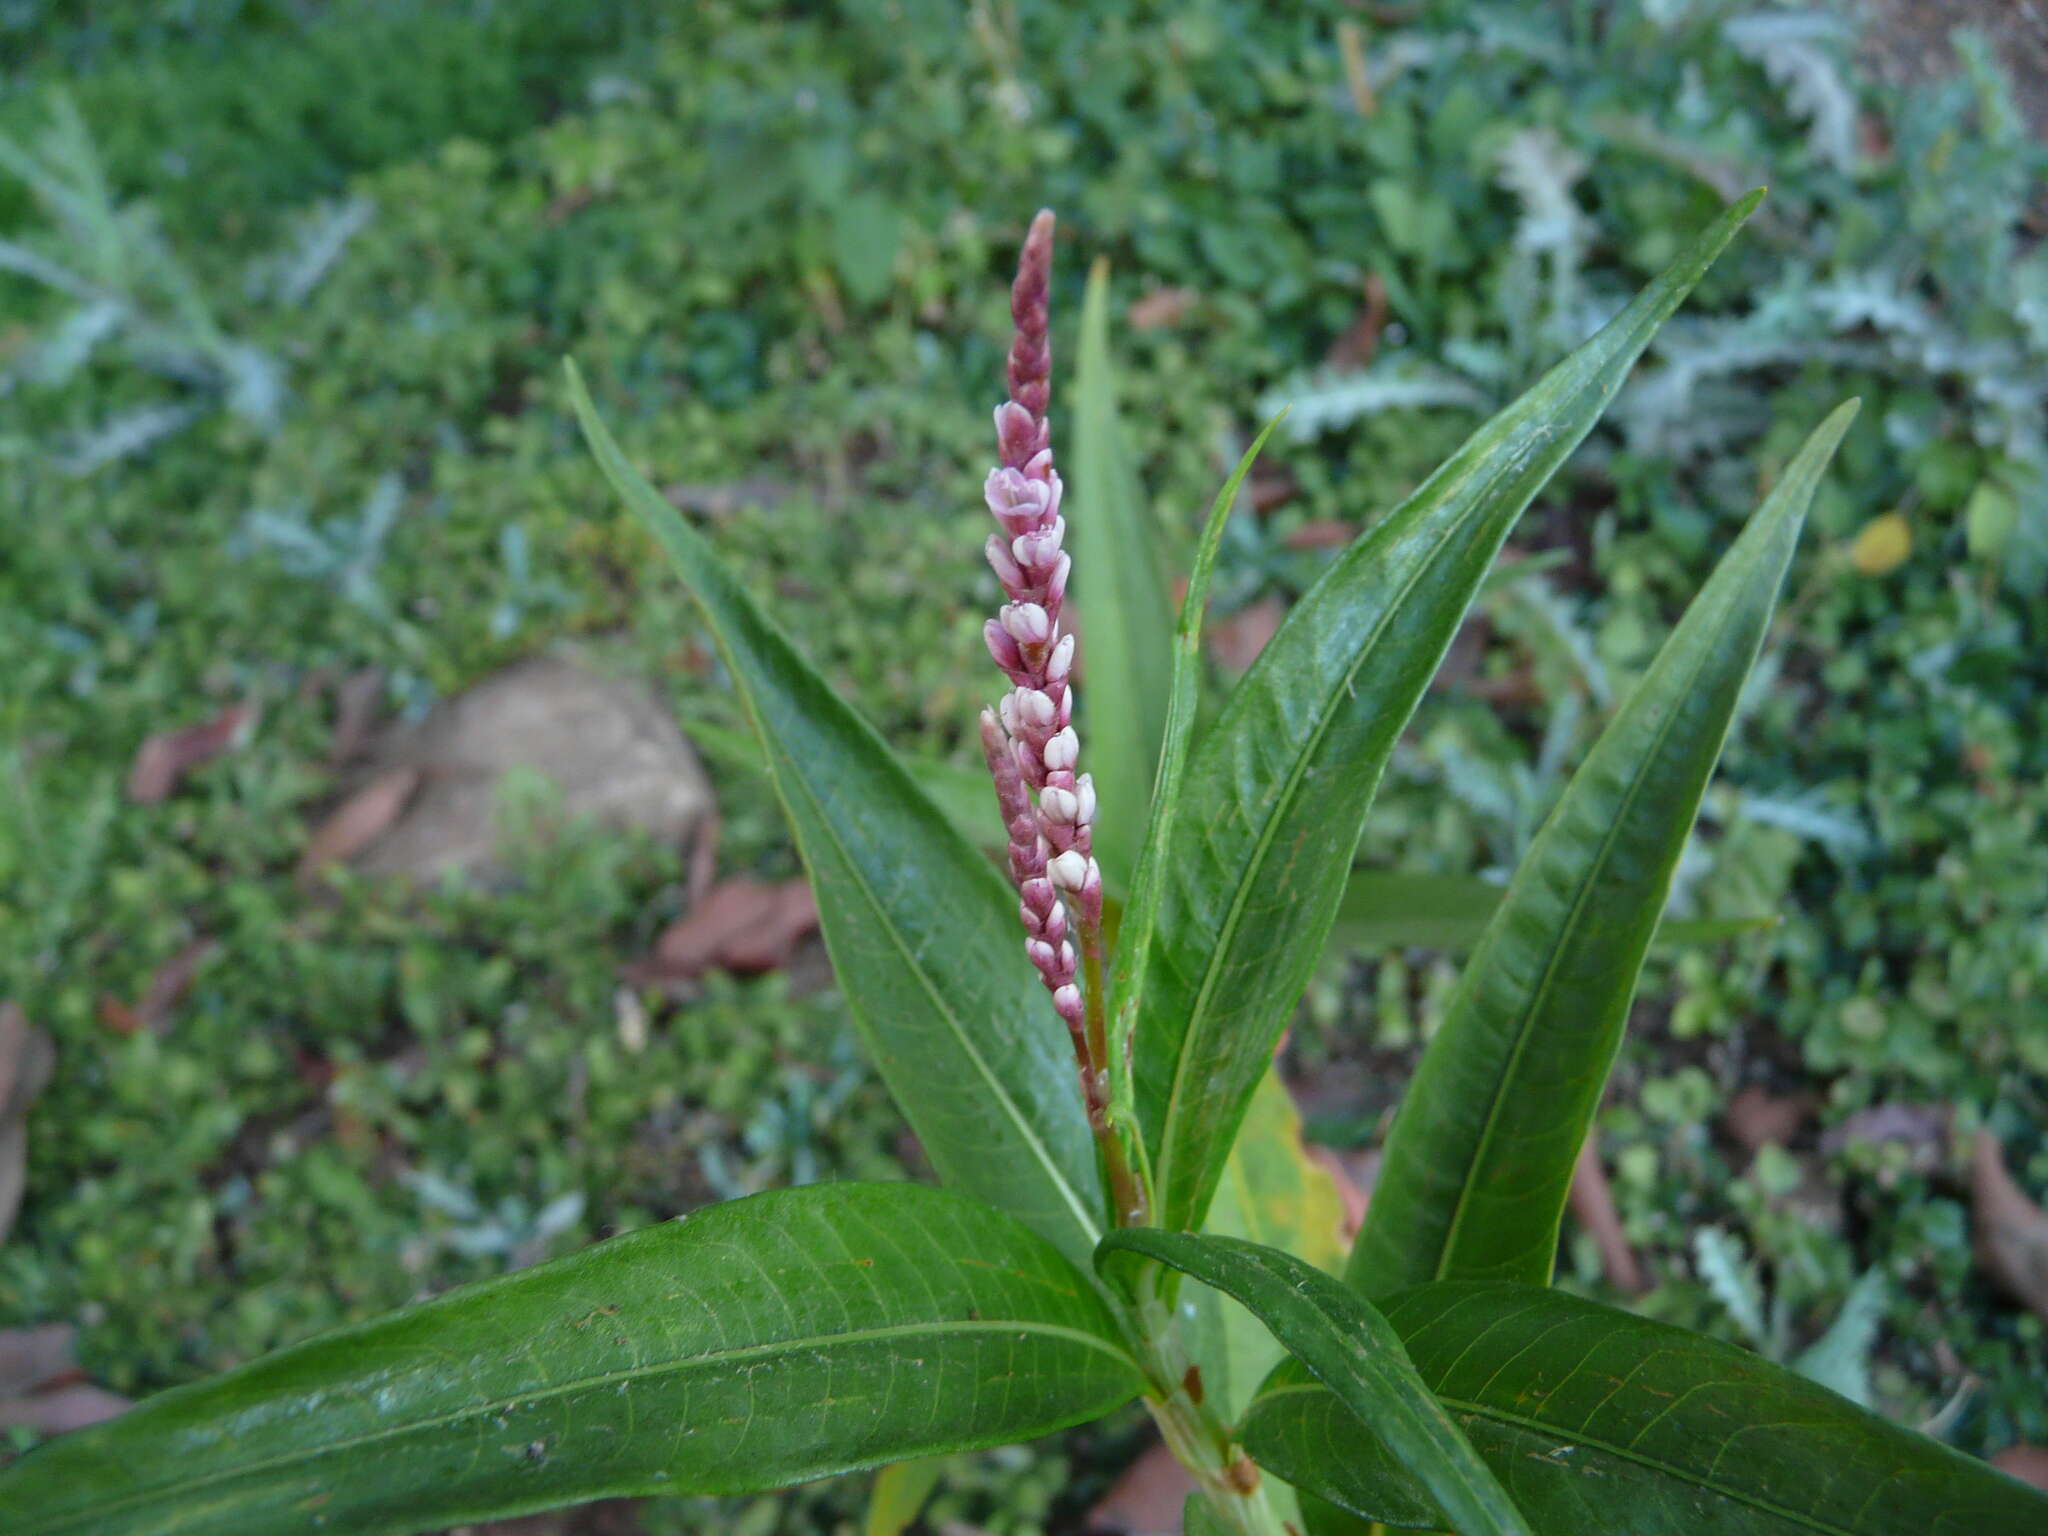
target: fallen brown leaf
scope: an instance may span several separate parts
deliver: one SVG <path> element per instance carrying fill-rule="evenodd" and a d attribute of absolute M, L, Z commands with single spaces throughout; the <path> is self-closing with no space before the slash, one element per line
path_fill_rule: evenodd
<path fill-rule="evenodd" d="M 1127 311 L 1127 320 L 1132 329 L 1147 330 L 1175 325 L 1185 317 L 1199 299 L 1198 291 L 1187 287 L 1162 287 L 1150 291 L 1132 302 Z"/>
<path fill-rule="evenodd" d="M 216 757 L 252 734 L 260 716 L 256 704 L 247 701 L 226 708 L 208 722 L 149 736 L 138 750 L 126 786 L 129 798 L 139 804 L 156 804 L 167 798 L 188 771 Z"/>
<path fill-rule="evenodd" d="M 740 876 L 714 885 L 690 910 L 661 934 L 650 957 L 627 969 L 627 979 L 641 985 L 693 980 L 714 968 L 754 975 L 783 967 L 795 953 L 799 942 L 817 927 L 817 911 L 808 883 L 800 879 L 772 884 Z"/>
<path fill-rule="evenodd" d="M 61 1433 L 112 1417 L 127 1408 L 129 1401 L 89 1383 L 78 1366 L 75 1354 L 75 1329 L 67 1324 L 52 1324 L 0 1332 L 0 1429 L 22 1425 L 46 1434 Z"/>
<path fill-rule="evenodd" d="M 1570 1206 L 1575 1218 L 1594 1240 L 1606 1277 L 1616 1288 L 1630 1295 L 1641 1295 L 1650 1288 L 1640 1262 L 1625 1235 L 1593 1137 L 1589 1136 L 1578 1157 L 1570 1190 Z"/>
<path fill-rule="evenodd" d="M 1084 1530 L 1090 1533 L 1115 1533 L 1119 1536 L 1175 1536 L 1182 1530 L 1182 1515 L 1187 1497 L 1196 1487 L 1193 1474 L 1186 1469 L 1163 1443 L 1155 1443 L 1130 1464 L 1088 1515 Z"/>
<path fill-rule="evenodd" d="M 1987 1130 L 1979 1130 L 1975 1144 L 1973 1166 L 1973 1225 L 1977 1255 L 1985 1270 L 1999 1285 L 2043 1319 L 2048 1321 L 2048 1215 L 2027 1196 L 2007 1170 L 1999 1141 Z"/>
<path fill-rule="evenodd" d="M 1730 1135 L 1740 1145 L 1753 1154 L 1766 1144 L 1788 1146 L 1805 1127 L 1819 1103 L 1819 1096 L 1809 1091 L 1776 1096 L 1759 1085 L 1753 1084 L 1745 1088 L 1730 1101 L 1724 1113 L 1724 1123 Z"/>
<path fill-rule="evenodd" d="M 340 804 L 313 834 L 302 854 L 296 874 L 302 884 L 311 880 L 322 868 L 348 859 L 365 849 L 396 822 L 424 777 L 418 768 L 402 766 L 382 771 Z"/>
<path fill-rule="evenodd" d="M 101 996 L 97 1007 L 102 1022 L 118 1033 L 129 1036 L 146 1029 L 160 1033 L 191 984 L 201 966 L 220 948 L 216 940 L 203 936 L 191 942 L 153 973 L 141 1001 L 131 1006 L 109 996 Z"/>
<path fill-rule="evenodd" d="M 1257 515 L 1264 516 L 1293 500 L 1300 492 L 1299 479 L 1284 465 L 1270 462 L 1263 457 L 1254 467 L 1249 478 L 1248 492 L 1251 508 Z"/>
<path fill-rule="evenodd" d="M 1284 547 L 1290 550 L 1308 550 L 1341 548 L 1352 542 L 1358 531 L 1354 524 L 1334 519 L 1318 519 L 1304 523 L 1286 535 L 1282 541 Z"/>
<path fill-rule="evenodd" d="M 1207 625 L 1206 633 L 1211 654 L 1226 669 L 1239 673 L 1247 671 L 1277 630 L 1287 613 L 1286 604 L 1276 596 L 1267 596 Z"/>
<path fill-rule="evenodd" d="M 2010 1446 L 1991 1457 L 1991 1464 L 2008 1475 L 2037 1488 L 2048 1490 L 2048 1448 L 2033 1445 L 2020 1444 Z"/>

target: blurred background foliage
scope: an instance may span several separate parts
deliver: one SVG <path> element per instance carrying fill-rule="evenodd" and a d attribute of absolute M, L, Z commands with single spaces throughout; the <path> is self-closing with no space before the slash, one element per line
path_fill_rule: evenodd
<path fill-rule="evenodd" d="M 1947 72 L 1881 84 L 1852 17 L 1697 0 L 1399 5 L 896 0 L 874 5 L 0 0 L 0 673 L 0 988 L 56 1039 L 59 1070 L 29 1124 L 27 1203 L 0 1255 L 0 1324 L 75 1320 L 91 1374 L 124 1393 L 160 1388 L 431 1290 L 768 1183 L 917 1166 L 829 988 L 715 978 L 680 1006 L 620 991 L 620 973 L 684 903 L 682 853 L 524 808 L 511 882 L 414 894 L 362 880 L 316 902 L 292 878 L 310 826 L 332 793 L 328 681 L 373 666 L 404 716 L 522 656 L 567 645 L 659 682 L 714 769 L 726 872 L 785 877 L 795 864 L 708 651 L 653 551 L 604 495 L 563 408 L 558 359 L 575 354 L 631 452 L 701 516 L 807 649 L 905 751 L 971 763 L 974 707 L 990 695 L 978 487 L 1007 330 L 1002 273 L 1038 205 L 1062 214 L 1056 340 L 1068 358 L 1087 260 L 1111 260 L 1124 406 L 1167 538 L 1184 537 L 1263 414 L 1294 409 L 1226 543 L 1217 614 L 1246 647 L 1344 536 L 1399 500 L 1464 433 L 1598 323 L 1730 194 L 1768 182 L 1772 197 L 1525 525 L 1384 787 L 1360 857 L 1378 869 L 1479 876 L 1502 871 L 1762 488 L 1834 400 L 1863 397 L 1678 886 L 1676 913 L 1776 926 L 1655 956 L 1600 1138 L 1625 1234 L 1649 1262 L 1649 1311 L 1789 1352 L 1854 1306 L 1879 1407 L 1979 1451 L 2048 1438 L 2043 1322 L 1995 1291 L 1973 1261 L 1967 1196 L 1970 1137 L 1988 1126 L 2024 1186 L 2048 1184 L 2048 650 L 2048 287 L 2042 147 L 1988 38 L 1959 32 Z M 1317 1138 L 1369 1150 L 1455 975 L 1455 954 L 1422 946 L 1333 953 L 1287 1059 Z M 1129 1446 L 1116 1427 L 954 1468 L 938 1509 L 993 1533 L 1061 1528 Z M 121 784 L 144 737 L 256 701 L 261 727 L 160 805 L 129 804 Z M 121 1032 L 107 1011 L 203 938 L 214 944 L 168 1028 Z M 722 1530 L 813 1530 L 850 1517 L 853 1495 L 830 1488 L 720 1510 Z M 1788 1134 L 1753 1152 L 1726 1117 L 1743 1091 L 1804 1107 Z M 1567 1250 L 1567 1284 L 1608 1285 L 1586 1238 Z M 681 1504 L 639 1516 L 655 1531 L 713 1518 Z"/>

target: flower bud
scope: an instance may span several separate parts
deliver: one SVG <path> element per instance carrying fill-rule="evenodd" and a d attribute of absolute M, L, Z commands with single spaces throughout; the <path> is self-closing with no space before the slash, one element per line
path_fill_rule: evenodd
<path fill-rule="evenodd" d="M 1025 572 L 999 534 L 990 534 L 985 546 L 985 556 L 1006 591 L 1015 591 L 1030 584 Z"/>
<path fill-rule="evenodd" d="M 1013 700 L 1017 717 L 1027 727 L 1034 727 L 1043 730 L 1056 728 L 1057 707 L 1050 695 L 1035 689 L 1019 688 L 1006 698 Z"/>
<path fill-rule="evenodd" d="M 1013 677 L 1023 669 L 1023 659 L 1016 642 L 997 619 L 989 619 L 984 626 L 984 636 L 989 650 L 998 667 Z"/>
<path fill-rule="evenodd" d="M 1097 805 L 1096 793 L 1091 774 L 1084 774 L 1079 777 L 1076 788 L 1077 809 L 1073 820 L 1078 825 L 1091 825 L 1095 821 Z"/>
<path fill-rule="evenodd" d="M 1040 436 L 1040 424 L 1025 407 L 1013 401 L 1006 401 L 996 408 L 994 417 L 1000 455 L 1006 464 L 1023 464 L 1038 450 Z"/>
<path fill-rule="evenodd" d="M 1062 728 L 1046 741 L 1043 751 L 1043 761 L 1047 771 L 1070 770 L 1078 760 L 1078 737 L 1069 725 Z"/>
<path fill-rule="evenodd" d="M 1071 556 L 1062 551 L 1046 583 L 1046 604 L 1056 607 L 1063 599 L 1071 569 Z"/>
<path fill-rule="evenodd" d="M 1004 605 L 1000 611 L 1001 626 L 1019 646 L 1042 646 L 1050 640 L 1052 632 L 1051 620 L 1043 607 L 1034 603 L 1013 603 Z"/>
<path fill-rule="evenodd" d="M 1070 983 L 1060 986 L 1053 994 L 1053 1001 L 1056 1012 L 1072 1027 L 1079 1027 L 1084 1017 L 1081 995 L 1079 988 Z"/>
<path fill-rule="evenodd" d="M 1080 802 L 1076 792 L 1053 786 L 1049 786 L 1040 792 L 1039 805 L 1042 814 L 1048 821 L 1060 824 L 1073 825 L 1079 820 Z"/>
<path fill-rule="evenodd" d="M 1076 641 L 1072 634 L 1062 636 L 1053 649 L 1045 665 L 1044 674 L 1048 683 L 1063 683 L 1071 671 Z"/>
<path fill-rule="evenodd" d="M 1078 892 L 1083 887 L 1094 862 L 1076 850 L 1070 849 L 1053 857 L 1047 864 L 1047 878 L 1056 889 Z"/>
<path fill-rule="evenodd" d="M 1022 534 L 1012 541 L 1010 551 L 1017 565 L 1029 570 L 1040 570 L 1050 566 L 1060 553 L 1065 529 L 1064 518 L 1056 517 L 1047 526 Z"/>

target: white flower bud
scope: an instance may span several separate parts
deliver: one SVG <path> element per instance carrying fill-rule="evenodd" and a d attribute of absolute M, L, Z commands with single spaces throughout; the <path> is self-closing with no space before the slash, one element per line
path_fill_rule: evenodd
<path fill-rule="evenodd" d="M 1008 737 L 1014 738 L 1021 734 L 1019 715 L 1014 692 L 1001 696 L 997 706 L 1002 726 Z"/>
<path fill-rule="evenodd" d="M 1015 711 L 1019 720 L 1029 726 L 1045 729 L 1054 727 L 1057 713 L 1057 708 L 1050 696 L 1042 691 L 1019 687 L 1011 696 L 1015 701 Z"/>
<path fill-rule="evenodd" d="M 1004 604 L 1000 612 L 1003 629 L 1020 645 L 1043 645 L 1051 636 L 1051 621 L 1044 608 L 1034 603 Z"/>
<path fill-rule="evenodd" d="M 1048 771 L 1071 770 L 1078 760 L 1078 737 L 1070 726 L 1061 729 L 1048 739 L 1043 750 L 1043 762 Z"/>
<path fill-rule="evenodd" d="M 1050 565 L 1060 554 L 1065 527 L 1064 519 L 1056 517 L 1048 527 L 1020 535 L 1010 543 L 1010 552 L 1018 565 L 1027 569 L 1041 569 Z"/>
<path fill-rule="evenodd" d="M 1063 1019 L 1078 1025 L 1083 1016 L 1082 998 L 1078 987 L 1070 983 L 1059 987 L 1052 995 L 1055 1009 Z"/>
<path fill-rule="evenodd" d="M 1077 809 L 1073 820 L 1076 825 L 1091 825 L 1096 818 L 1097 800 L 1091 774 L 1081 774 L 1078 779 L 1076 787 Z"/>
<path fill-rule="evenodd" d="M 1054 647 L 1045 667 L 1045 674 L 1048 681 L 1054 683 L 1064 682 L 1071 671 L 1075 647 L 1075 636 L 1068 634 L 1062 636 Z"/>
<path fill-rule="evenodd" d="M 1077 822 L 1081 803 L 1076 793 L 1056 786 L 1048 786 L 1040 792 L 1039 805 L 1042 813 L 1049 822 L 1070 825 Z"/>
<path fill-rule="evenodd" d="M 1092 861 L 1078 851 L 1070 849 L 1052 858 L 1047 864 L 1047 879 L 1058 889 L 1068 891 L 1079 891 L 1087 878 Z"/>

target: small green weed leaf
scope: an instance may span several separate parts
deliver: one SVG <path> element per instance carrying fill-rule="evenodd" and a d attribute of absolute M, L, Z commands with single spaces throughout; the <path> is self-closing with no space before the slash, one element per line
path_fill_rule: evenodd
<path fill-rule="evenodd" d="M 1362 1436 L 1364 1421 L 1464 1536 L 1514 1536 L 1529 1529 L 1501 1486 L 1415 1372 L 1396 1333 L 1378 1311 L 1340 1281 L 1293 1256 L 1236 1239 L 1128 1227 L 1106 1235 L 1096 1257 L 1103 1271 L 1144 1258 L 1164 1264 L 1232 1296 L 1263 1322 L 1300 1365 L 1358 1416 L 1352 1429 Z M 1303 1481 L 1276 1467 L 1289 1481 Z"/>
<path fill-rule="evenodd" d="M 1076 569 L 1069 601 L 1078 611 L 1086 686 L 1081 691 L 1087 757 L 1101 807 L 1093 844 L 1107 879 L 1129 882 L 1137 862 L 1166 719 L 1172 678 L 1174 614 L 1165 575 L 1167 564 L 1158 525 L 1146 503 L 1119 414 L 1108 336 L 1108 265 L 1099 260 L 1091 272 L 1083 307 L 1078 351 L 1069 539 Z"/>
<path fill-rule="evenodd" d="M 1815 487 L 1856 408 L 1851 401 L 1816 430 L 1694 602 L 1626 704 L 1602 733 L 1533 843 L 1463 972 L 1457 996 L 1409 1086 L 1349 1268 L 1352 1282 L 1376 1297 L 1428 1280 L 1468 1277 L 1548 1283 L 1573 1169 L 1621 1039 L 1640 966 L 1668 894 L 1669 883 L 1758 650 Z"/>
<path fill-rule="evenodd" d="M 0 1477 L 9 1536 L 162 1536 L 318 1529 L 359 1533 L 417 1531 L 618 1495 L 751 1493 L 901 1458 L 1007 1443 L 1094 1417 L 1132 1396 L 1140 1382 L 1091 1283 L 1043 1240 L 1008 1216 L 954 1193 L 922 1186 L 848 1183 L 774 1192 L 718 1206 L 290 1348 L 212 1381 L 168 1392 L 105 1424 L 55 1441 Z"/>
<path fill-rule="evenodd" d="M 997 869 L 947 822 L 879 737 L 805 660 L 732 577 L 706 542 L 628 462 L 600 420 L 571 364 L 571 394 L 587 439 L 615 490 L 661 544 L 696 600 L 761 741 L 767 766 L 808 869 L 834 969 L 871 1055 L 943 1180 L 1013 1213 L 1083 1264 L 1092 1250 L 1104 1208 L 1094 1150 L 1077 1087 L 1068 1039 L 1024 958 L 1014 894 Z M 987 815 L 999 817 L 991 788 Z"/>
<path fill-rule="evenodd" d="M 1503 1481 L 1539 1536 L 1625 1530 L 1632 1536 L 2015 1536 L 2048 1529 L 2048 1497 L 1917 1432 L 1890 1423 L 1780 1366 L 1733 1346 L 1552 1290 L 1458 1281 L 1420 1286 L 1391 1299 L 1384 1309 L 1419 1374 Z M 1242 1427 L 1247 1445 L 1264 1466 L 1364 1517 L 1396 1524 L 1416 1516 L 1419 1485 L 1399 1487 L 1346 1405 L 1290 1362 L 1275 1373 Z"/>
<path fill-rule="evenodd" d="M 1177 810 L 1158 927 L 1136 1030 L 1137 1109 L 1150 1148 L 1162 1225 L 1198 1227 L 1251 1093 L 1319 957 L 1347 880 L 1363 819 L 1390 753 L 1503 542 L 1522 510 L 1597 420 L 1644 346 L 1755 206 L 1755 194 L 1730 208 L 1620 315 L 1472 438 L 1410 498 L 1358 539 L 1295 606 L 1193 754 Z"/>

